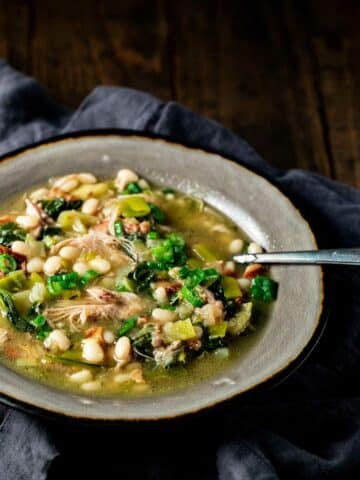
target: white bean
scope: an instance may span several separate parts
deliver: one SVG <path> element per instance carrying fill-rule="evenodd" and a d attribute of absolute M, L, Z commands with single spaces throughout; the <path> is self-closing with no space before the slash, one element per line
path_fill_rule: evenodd
<path fill-rule="evenodd" d="M 91 372 L 88 370 L 84 369 L 70 375 L 69 378 L 73 383 L 82 384 L 82 383 L 91 382 L 93 378 L 93 376 Z"/>
<path fill-rule="evenodd" d="M 60 189 L 64 192 L 68 193 L 78 187 L 79 183 L 80 182 L 76 179 L 70 179 L 62 183 Z"/>
<path fill-rule="evenodd" d="M 100 274 L 104 274 L 108 273 L 111 269 L 111 265 L 109 261 L 100 257 L 95 258 L 89 262 L 90 267 Z"/>
<path fill-rule="evenodd" d="M 161 324 L 164 324 L 168 322 L 172 322 L 176 320 L 177 316 L 177 313 L 173 311 L 165 309 L 157 308 L 155 308 L 152 312 L 152 318 L 157 322 Z"/>
<path fill-rule="evenodd" d="M 122 363 L 123 364 L 129 361 L 130 360 L 131 350 L 131 344 L 129 338 L 125 336 L 123 336 L 118 339 L 115 345 L 114 355 L 114 359 L 118 362 Z"/>
<path fill-rule="evenodd" d="M 94 364 L 101 363 L 104 359 L 104 352 L 102 348 L 98 342 L 95 338 L 89 338 L 82 341 L 82 355 L 85 360 L 91 363 L 96 363 Z"/>
<path fill-rule="evenodd" d="M 44 267 L 44 273 L 49 276 L 53 275 L 59 271 L 62 267 L 62 261 L 61 257 L 56 255 L 57 256 L 52 256 L 48 258 L 45 262 Z"/>
<path fill-rule="evenodd" d="M 241 290 L 248 290 L 250 288 L 251 282 L 249 279 L 243 278 L 239 278 L 238 281 L 239 285 Z"/>
<path fill-rule="evenodd" d="M 244 246 L 244 241 L 241 239 L 234 239 L 229 245 L 229 252 L 233 254 L 236 254 L 241 252 Z"/>
<path fill-rule="evenodd" d="M 98 390 L 101 388 L 101 384 L 100 381 L 96 380 L 88 382 L 82 384 L 81 387 L 84 391 L 93 391 Z"/>
<path fill-rule="evenodd" d="M 115 184 L 119 191 L 123 191 L 128 184 L 132 182 L 137 182 L 138 180 L 138 175 L 134 172 L 131 170 L 127 169 L 123 169 L 118 172 L 115 182 Z"/>
<path fill-rule="evenodd" d="M 21 241 L 14 241 L 11 246 L 11 250 L 15 253 L 28 257 L 30 254 L 30 250 L 28 246 L 25 242 Z"/>
<path fill-rule="evenodd" d="M 100 203 L 98 199 L 94 198 L 89 198 L 83 203 L 82 208 L 82 212 L 89 215 L 92 215 L 96 214 L 97 211 Z"/>
<path fill-rule="evenodd" d="M 48 349 L 54 351 L 60 351 L 62 352 L 68 350 L 70 347 L 71 343 L 69 339 L 65 333 L 61 330 L 55 329 L 48 335 L 44 342 L 44 346 Z"/>
<path fill-rule="evenodd" d="M 91 173 L 81 173 L 77 175 L 78 180 L 83 184 L 95 184 L 97 181 L 96 177 Z"/>
<path fill-rule="evenodd" d="M 263 252 L 263 248 L 257 243 L 253 242 L 251 242 L 248 247 L 247 252 L 250 254 L 262 253 Z"/>
<path fill-rule="evenodd" d="M 103 333 L 103 338 L 106 344 L 112 344 L 115 340 L 115 336 L 113 332 L 109 330 L 105 330 Z"/>
<path fill-rule="evenodd" d="M 60 257 L 67 260 L 74 261 L 80 255 L 80 251 L 77 247 L 71 246 L 64 246 L 60 251 L 59 253 Z"/>
<path fill-rule="evenodd" d="M 82 275 L 86 275 L 85 274 L 89 268 L 88 269 L 88 265 L 84 262 L 80 261 L 75 263 L 74 263 L 73 267 L 73 271 L 77 273 L 82 276 Z"/>
<path fill-rule="evenodd" d="M 49 193 L 49 190 L 45 188 L 41 188 L 37 190 L 36 190 L 30 194 L 30 196 L 31 200 L 35 202 L 43 199 L 46 198 Z"/>
<path fill-rule="evenodd" d="M 145 190 L 149 188 L 149 183 L 143 178 L 138 181 L 138 185 L 139 185 L 141 189 Z"/>
<path fill-rule="evenodd" d="M 26 230 L 30 230 L 37 227 L 39 224 L 39 218 L 35 216 L 29 215 L 21 215 L 16 218 L 16 223 L 22 228 Z"/>
<path fill-rule="evenodd" d="M 164 287 L 160 286 L 161 287 L 156 288 L 153 293 L 154 298 L 159 304 L 163 304 L 167 302 L 168 298 L 166 290 Z"/>
<path fill-rule="evenodd" d="M 30 260 L 27 263 L 26 267 L 28 272 L 31 273 L 39 273 L 43 272 L 44 268 L 44 262 L 41 258 L 37 257 L 35 257 Z"/>

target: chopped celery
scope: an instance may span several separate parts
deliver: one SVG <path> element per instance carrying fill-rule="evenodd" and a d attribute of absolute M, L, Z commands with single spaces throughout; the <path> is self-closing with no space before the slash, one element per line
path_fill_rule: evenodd
<path fill-rule="evenodd" d="M 196 333 L 194 328 L 189 318 L 185 320 L 180 320 L 173 323 L 166 323 L 163 328 L 164 332 L 168 341 L 175 341 L 180 340 L 180 341 L 192 339 L 196 337 Z"/>
<path fill-rule="evenodd" d="M 9 291 L 11 292 L 18 291 L 25 287 L 26 279 L 25 273 L 21 270 L 16 270 L 16 271 L 8 273 L 4 278 L 0 279 L 0 289 L 4 289 Z"/>
<path fill-rule="evenodd" d="M 220 323 L 213 325 L 211 325 L 208 327 L 209 331 L 209 338 L 211 339 L 220 337 L 221 338 L 225 337 L 227 331 L 228 323 L 226 322 L 220 322 Z"/>
<path fill-rule="evenodd" d="M 24 290 L 13 294 L 12 298 L 16 308 L 20 315 L 26 315 L 27 313 L 30 309 L 32 305 L 32 303 L 30 299 L 30 290 Z"/>
<path fill-rule="evenodd" d="M 120 210 L 120 214 L 125 217 L 142 217 L 148 215 L 151 211 L 150 207 L 142 196 L 133 196 L 124 198 L 119 201 Z"/>
<path fill-rule="evenodd" d="M 199 244 L 196 244 L 192 247 L 194 252 L 199 258 L 205 262 L 213 262 L 221 259 L 221 257 L 210 249 L 208 246 L 202 243 L 197 243 Z"/>
<path fill-rule="evenodd" d="M 37 283 L 41 283 L 45 284 L 45 282 L 42 276 L 35 272 L 32 272 L 28 280 L 28 285 L 30 288 L 34 286 Z"/>
<path fill-rule="evenodd" d="M 61 212 L 58 218 L 58 222 L 60 226 L 64 231 L 68 231 L 73 230 L 74 226 L 76 227 L 76 222 L 80 222 L 86 227 L 88 227 L 96 224 L 98 220 L 95 216 L 89 215 L 73 210 L 67 210 L 62 212 Z"/>
<path fill-rule="evenodd" d="M 189 267 L 193 269 L 198 268 L 202 268 L 203 264 L 203 262 L 201 259 L 193 257 L 190 258 L 186 261 L 188 262 L 186 262 Z"/>
<path fill-rule="evenodd" d="M 242 294 L 241 291 L 239 284 L 235 278 L 227 276 L 222 277 L 222 284 L 225 298 L 230 299 L 234 298 L 241 297 Z"/>
<path fill-rule="evenodd" d="M 90 197 L 100 198 L 104 196 L 108 191 L 109 190 L 109 186 L 107 183 L 103 182 L 102 183 L 90 184 L 88 184 L 82 185 L 75 190 L 74 189 L 73 194 L 83 200 L 85 200 L 89 198 Z"/>
<path fill-rule="evenodd" d="M 241 305 L 239 311 L 233 318 L 229 320 L 228 325 L 228 332 L 232 335 L 238 335 L 244 331 L 248 326 L 250 322 L 252 311 L 252 303 L 248 302 Z"/>
<path fill-rule="evenodd" d="M 43 257 L 46 255 L 45 246 L 43 242 L 41 241 L 37 241 L 31 234 L 27 234 L 25 242 L 28 248 L 30 256 L 33 257 Z"/>

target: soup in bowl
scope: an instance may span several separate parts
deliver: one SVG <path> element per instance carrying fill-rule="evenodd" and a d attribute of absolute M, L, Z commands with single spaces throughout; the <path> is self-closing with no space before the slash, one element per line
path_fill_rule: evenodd
<path fill-rule="evenodd" d="M 252 253 L 262 252 L 262 247 L 249 239 L 232 221 L 198 198 L 180 193 L 171 188 L 155 186 L 130 169 L 123 168 L 111 179 L 100 179 L 90 172 L 73 173 L 49 180 L 46 184 L 25 193 L 7 205 L 0 220 L 0 360 L 20 372 L 54 386 L 77 392 L 99 395 L 147 395 L 180 388 L 210 376 L 238 355 L 265 321 L 270 304 L 276 299 L 277 285 L 262 265 L 237 266 L 232 260 L 232 255 L 245 251 Z"/>

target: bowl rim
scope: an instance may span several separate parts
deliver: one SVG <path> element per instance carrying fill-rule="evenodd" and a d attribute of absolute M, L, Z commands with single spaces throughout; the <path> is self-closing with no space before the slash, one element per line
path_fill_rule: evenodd
<path fill-rule="evenodd" d="M 0 402 L 5 405 L 48 420 L 74 421 L 75 420 L 84 424 L 102 424 L 107 425 L 117 423 L 127 424 L 143 422 L 168 421 L 206 412 L 215 407 L 228 402 L 236 398 L 244 402 L 251 400 L 263 392 L 274 389 L 288 378 L 304 363 L 314 350 L 321 338 L 327 325 L 329 309 L 325 302 L 329 298 L 326 294 L 326 283 L 324 277 L 324 271 L 320 266 L 320 305 L 317 313 L 316 324 L 312 335 L 301 351 L 282 368 L 257 384 L 241 392 L 230 395 L 223 399 L 215 400 L 209 404 L 171 415 L 142 418 L 99 418 L 80 416 L 65 412 L 47 409 L 19 399 L 0 391 Z M 314 244 L 317 249 L 317 240 L 309 223 L 297 206 L 268 175 L 255 166 L 244 165 L 235 156 L 224 153 L 219 149 L 205 147 L 196 142 L 188 141 L 173 136 L 132 129 L 114 128 L 98 128 L 96 129 L 86 129 L 58 134 L 20 147 L 0 155 L 0 165 L 14 160 L 21 154 L 67 140 L 83 138 L 115 136 L 122 137 L 138 137 L 153 140 L 160 140 L 171 145 L 184 147 L 191 150 L 197 150 L 204 153 L 220 156 L 223 160 L 244 168 L 254 175 L 266 180 L 290 205 L 298 214 L 308 229 Z"/>

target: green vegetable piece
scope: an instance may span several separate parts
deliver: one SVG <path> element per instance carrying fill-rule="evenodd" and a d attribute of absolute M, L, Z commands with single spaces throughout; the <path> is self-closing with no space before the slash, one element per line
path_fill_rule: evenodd
<path fill-rule="evenodd" d="M 89 270 L 81 277 L 80 282 L 82 286 L 85 286 L 90 282 L 96 278 L 100 276 L 101 275 L 97 272 L 93 270 Z"/>
<path fill-rule="evenodd" d="M 175 193 L 175 190 L 174 190 L 170 188 L 166 188 L 162 190 L 162 194 L 163 192 L 166 196 L 166 194 L 171 194 Z"/>
<path fill-rule="evenodd" d="M 21 317 L 15 305 L 12 295 L 4 289 L 0 289 L 0 307 L 2 311 L 10 323 L 17 329 L 21 331 L 33 331 L 33 326 L 28 323 L 25 319 Z"/>
<path fill-rule="evenodd" d="M 228 332 L 232 335 L 238 335 L 242 333 L 248 326 L 250 322 L 252 313 L 252 303 L 250 302 L 245 303 L 241 304 L 240 309 L 234 317 L 229 320 L 228 325 Z"/>
<path fill-rule="evenodd" d="M 34 319 L 29 322 L 36 328 L 39 328 L 45 325 L 46 321 L 46 318 L 42 315 L 37 315 Z"/>
<path fill-rule="evenodd" d="M 181 289 L 180 292 L 180 296 L 185 300 L 191 304 L 196 307 L 200 307 L 204 305 L 204 303 L 205 303 L 197 292 L 184 285 Z"/>
<path fill-rule="evenodd" d="M 187 266 L 192 269 L 199 268 L 201 268 L 203 265 L 203 261 L 198 258 L 192 257 L 187 260 Z"/>
<path fill-rule="evenodd" d="M 118 238 L 120 238 L 124 236 L 124 233 L 121 221 L 119 220 L 118 220 L 114 222 L 114 228 L 115 236 Z"/>
<path fill-rule="evenodd" d="M 159 234 L 155 231 L 150 231 L 147 235 L 147 239 L 151 240 L 155 240 L 159 238 Z"/>
<path fill-rule="evenodd" d="M 213 325 L 212 325 L 208 327 L 209 331 L 209 338 L 211 339 L 220 337 L 221 338 L 225 337 L 227 331 L 228 325 L 228 323 L 226 322 L 220 322 L 220 323 Z"/>
<path fill-rule="evenodd" d="M 193 245 L 193 250 L 196 255 L 202 260 L 205 262 L 213 262 L 221 259 L 221 257 L 213 252 L 207 245 L 200 243 Z"/>
<path fill-rule="evenodd" d="M 138 290 L 141 291 L 146 290 L 149 286 L 151 282 L 155 277 L 155 272 L 148 266 L 147 262 L 143 262 L 138 264 L 135 270 L 129 274 L 128 278 L 134 281 L 135 285 L 136 285 Z"/>
<path fill-rule="evenodd" d="M 50 200 L 45 200 L 39 201 L 42 207 L 46 214 L 55 220 L 57 219 L 60 213 L 66 210 L 78 210 L 82 205 L 82 200 L 68 201 L 61 197 Z"/>
<path fill-rule="evenodd" d="M 151 211 L 150 207 L 146 201 L 142 197 L 138 196 L 131 196 L 133 197 L 128 197 L 120 201 L 120 212 L 122 216 L 127 217 L 142 217 L 148 215 Z"/>
<path fill-rule="evenodd" d="M 36 337 L 38 340 L 42 341 L 49 335 L 52 330 L 51 326 L 46 322 L 45 322 L 43 326 L 41 326 L 37 332 Z"/>
<path fill-rule="evenodd" d="M 156 205 L 152 203 L 149 203 L 150 209 L 151 209 L 151 213 L 156 223 L 160 223 L 160 224 L 164 223 L 165 219 L 165 215 L 161 209 Z"/>
<path fill-rule="evenodd" d="M 22 315 L 26 316 L 28 312 L 32 305 L 32 303 L 30 300 L 30 294 L 31 290 L 21 290 L 21 291 L 13 293 L 12 296 L 15 306 L 19 314 Z"/>
<path fill-rule="evenodd" d="M 163 330 L 168 341 L 175 341 L 179 340 L 181 341 L 188 340 L 192 339 L 196 337 L 196 333 L 194 328 L 189 318 L 184 320 L 180 320 L 173 323 L 169 322 L 164 325 Z"/>
<path fill-rule="evenodd" d="M 58 362 L 67 365 L 75 365 L 81 367 L 85 366 L 88 368 L 101 368 L 101 365 L 98 365 L 87 362 L 82 359 L 82 352 L 78 351 L 71 350 L 61 355 L 46 354 L 46 359 L 53 362 Z"/>
<path fill-rule="evenodd" d="M 141 187 L 139 186 L 137 182 L 130 182 L 125 189 L 124 189 L 122 193 L 125 194 L 134 194 L 141 193 L 142 191 Z"/>
<path fill-rule="evenodd" d="M 275 300 L 277 296 L 278 287 L 278 283 L 267 277 L 259 275 L 253 279 L 250 288 L 251 296 L 253 299 L 260 300 L 265 302 L 269 302 Z"/>
<path fill-rule="evenodd" d="M 50 227 L 48 226 L 43 229 L 41 234 L 41 238 L 49 237 L 60 236 L 64 233 L 63 232 L 60 227 Z"/>
<path fill-rule="evenodd" d="M 66 290 L 78 290 L 81 286 L 81 280 L 79 276 L 76 272 L 71 272 L 69 273 L 59 274 L 48 277 L 48 287 L 49 293 L 53 296 L 57 296 L 62 294 Z"/>
<path fill-rule="evenodd" d="M 15 271 L 17 268 L 17 263 L 15 259 L 9 254 L 5 253 L 0 255 L 0 269 L 3 273 L 7 274 L 7 273 Z"/>
<path fill-rule="evenodd" d="M 93 184 L 88 184 L 82 185 L 76 189 L 72 192 L 75 196 L 81 198 L 79 199 L 85 200 L 89 198 L 90 197 L 100 198 L 104 196 L 108 191 L 109 187 L 108 183 L 104 182 Z M 73 206 L 72 209 L 74 209 Z"/>
<path fill-rule="evenodd" d="M 235 278 L 227 276 L 222 277 L 222 283 L 224 295 L 226 299 L 230 299 L 240 297 L 242 294 L 239 284 Z"/>
<path fill-rule="evenodd" d="M 132 330 L 137 324 L 138 316 L 132 316 L 124 322 L 117 332 L 117 336 L 119 337 L 124 336 Z"/>
<path fill-rule="evenodd" d="M 17 240 L 25 241 L 26 235 L 26 231 L 18 227 L 16 223 L 12 222 L 8 222 L 0 225 L 0 244 L 5 246 L 10 247 L 13 242 Z"/>
<path fill-rule="evenodd" d="M 95 225 L 98 221 L 97 217 L 73 210 L 63 210 L 60 214 L 57 220 L 61 228 L 65 231 L 69 231 L 73 229 L 80 221 L 86 228 Z M 84 233 L 83 231 L 79 233 Z"/>
<path fill-rule="evenodd" d="M 208 286 L 215 282 L 219 278 L 219 274 L 216 269 L 211 268 L 207 269 L 196 269 L 190 270 L 187 266 L 183 266 L 179 272 L 180 278 L 185 278 L 185 285 L 189 287 L 189 288 L 193 288 L 198 285 L 204 285 Z"/>
<path fill-rule="evenodd" d="M 135 292 L 136 290 L 136 283 L 131 279 L 127 277 L 124 278 L 124 279 L 116 284 L 116 290 L 120 292 Z"/>
<path fill-rule="evenodd" d="M 0 279 L 0 289 L 4 289 L 9 291 L 11 292 L 15 292 L 20 290 L 24 288 L 26 282 L 26 278 L 25 273 L 21 270 L 17 270 L 7 274 L 4 278 Z"/>

